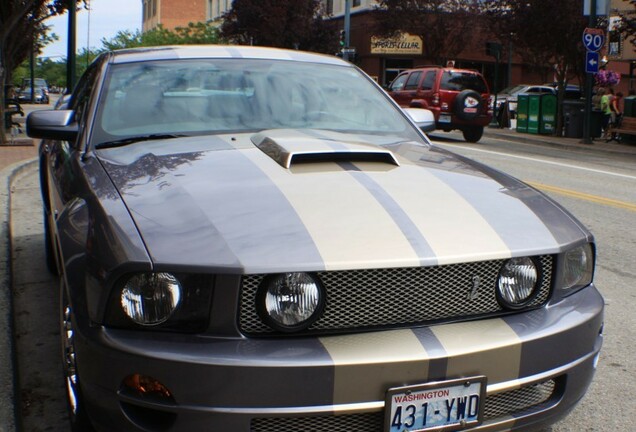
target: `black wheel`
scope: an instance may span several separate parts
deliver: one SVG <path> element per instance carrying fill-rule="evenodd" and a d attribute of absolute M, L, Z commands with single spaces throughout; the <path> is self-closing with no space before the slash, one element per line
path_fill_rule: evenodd
<path fill-rule="evenodd" d="M 44 236 L 45 248 L 45 256 L 47 268 L 51 274 L 55 275 L 59 275 L 59 271 L 57 265 L 57 260 L 53 243 L 53 238 L 48 217 L 46 211 L 44 211 L 44 228 L 45 232 Z"/>
<path fill-rule="evenodd" d="M 67 295 L 65 286 L 63 280 L 60 283 L 60 327 L 63 368 L 63 375 L 65 382 L 69 418 L 72 432 L 93 432 L 94 430 L 86 413 L 78 373 L 78 365 L 75 347 L 75 341 L 74 318 L 72 309 Z"/>
<path fill-rule="evenodd" d="M 463 136 L 466 141 L 469 142 L 475 143 L 479 141 L 483 135 L 484 128 L 481 126 L 476 126 L 474 127 L 473 127 L 462 130 Z"/>
<path fill-rule="evenodd" d="M 484 101 L 481 95 L 477 92 L 473 90 L 464 90 L 458 94 L 455 100 L 454 107 L 455 114 L 462 120 L 472 120 L 478 117 L 484 105 Z"/>

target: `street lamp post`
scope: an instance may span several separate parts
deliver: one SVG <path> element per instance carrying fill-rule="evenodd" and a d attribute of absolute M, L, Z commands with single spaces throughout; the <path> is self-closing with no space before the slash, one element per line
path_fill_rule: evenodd
<path fill-rule="evenodd" d="M 592 144 L 591 129 L 592 96 L 593 78 L 592 73 L 586 73 L 585 90 L 585 106 L 584 119 L 583 142 L 585 144 Z M 589 19 L 589 28 L 596 28 L 597 22 L 596 8 L 597 0 L 591 0 Z"/>
<path fill-rule="evenodd" d="M 345 0 L 345 7 L 344 26 L 345 36 L 344 41 L 343 54 L 343 58 L 345 61 L 349 61 L 350 34 L 350 29 L 351 1 L 353 0 Z"/>
<path fill-rule="evenodd" d="M 68 22 L 68 33 L 67 56 L 67 73 L 66 84 L 68 93 L 72 92 L 75 84 L 76 70 L 76 5 L 75 0 L 67 0 L 68 10 L 69 15 Z"/>

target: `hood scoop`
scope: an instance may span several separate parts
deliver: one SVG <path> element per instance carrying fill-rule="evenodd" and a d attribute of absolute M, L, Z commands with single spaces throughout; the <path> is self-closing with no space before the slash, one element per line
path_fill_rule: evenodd
<path fill-rule="evenodd" d="M 379 162 L 399 166 L 399 163 L 392 152 L 382 147 L 371 144 L 324 139 L 312 137 L 287 130 L 272 130 L 253 135 L 251 139 L 255 146 L 284 168 L 289 169 L 294 165 L 305 163 L 334 162 Z"/>

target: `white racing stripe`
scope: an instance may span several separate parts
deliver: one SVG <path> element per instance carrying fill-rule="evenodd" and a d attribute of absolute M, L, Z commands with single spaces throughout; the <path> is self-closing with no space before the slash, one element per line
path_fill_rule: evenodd
<path fill-rule="evenodd" d="M 365 400 L 370 401 L 384 399 L 384 394 L 388 388 L 412 383 L 426 382 L 428 378 L 428 354 L 420 342 L 411 330 L 395 330 L 342 336 L 322 337 L 320 341 L 331 357 L 335 365 L 334 388 L 334 404 Z"/>
<path fill-rule="evenodd" d="M 476 209 L 455 190 L 427 171 L 418 166 L 406 163 L 397 170 L 380 174 L 368 173 L 397 203 L 405 212 L 420 231 L 437 258 L 438 264 L 444 264 L 480 260 L 484 260 L 509 257 L 511 253 L 509 248 L 489 223 Z"/>
<path fill-rule="evenodd" d="M 325 270 L 357 269 L 377 266 L 392 267 L 405 267 L 418 266 L 420 262 L 411 245 L 393 219 L 376 199 L 358 182 L 336 163 L 302 164 L 289 171 L 283 168 L 256 148 L 254 150 L 245 151 L 244 155 L 262 170 L 282 192 L 293 207 L 314 241 L 324 262 Z M 362 210 L 365 217 L 357 217 Z M 304 172 L 312 173 L 304 176 Z M 321 177 L 321 172 L 327 174 Z"/>
<path fill-rule="evenodd" d="M 431 327 L 432 331 L 448 354 L 447 377 L 451 377 L 471 375 L 483 375 L 487 376 L 489 384 L 518 379 L 520 370 L 522 341 L 517 334 L 504 320 L 498 319 L 484 320 L 450 324 Z"/>

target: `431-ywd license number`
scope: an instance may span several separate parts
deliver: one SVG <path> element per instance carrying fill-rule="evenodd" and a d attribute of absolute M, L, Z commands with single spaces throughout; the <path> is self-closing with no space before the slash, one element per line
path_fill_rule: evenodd
<path fill-rule="evenodd" d="M 483 399 L 485 391 L 485 378 L 480 377 L 392 389 L 387 394 L 388 407 L 386 422 L 388 432 L 407 432 L 423 431 L 445 427 L 451 427 L 445 430 L 457 430 L 476 425 L 480 423 L 483 410 Z"/>

